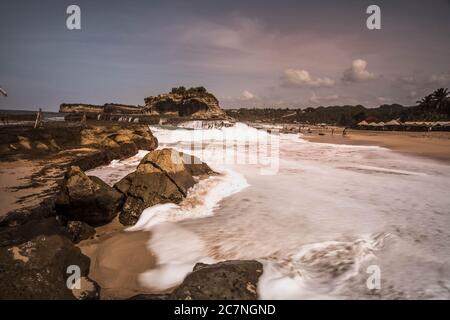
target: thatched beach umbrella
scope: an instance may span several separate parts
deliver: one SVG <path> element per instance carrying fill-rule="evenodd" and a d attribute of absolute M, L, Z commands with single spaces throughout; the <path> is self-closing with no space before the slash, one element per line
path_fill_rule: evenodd
<path fill-rule="evenodd" d="M 385 123 L 386 126 L 396 126 L 401 125 L 399 121 L 395 120 L 391 120 L 391 121 Z"/>
<path fill-rule="evenodd" d="M 367 126 L 368 125 L 367 121 L 364 120 L 360 122 L 356 125 L 361 126 Z"/>

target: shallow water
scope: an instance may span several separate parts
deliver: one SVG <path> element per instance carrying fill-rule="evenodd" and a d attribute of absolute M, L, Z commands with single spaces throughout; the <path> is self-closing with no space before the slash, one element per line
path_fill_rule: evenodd
<path fill-rule="evenodd" d="M 258 291 L 261 298 L 288 299 L 323 298 L 450 298 L 450 183 L 450 166 L 430 160 L 401 155 L 380 147 L 334 145 L 307 142 L 297 135 L 270 134 L 239 124 L 235 127 L 204 130 L 152 128 L 162 147 L 167 146 L 194 153 L 224 175 L 201 181 L 180 206 L 168 204 L 146 209 L 138 223 L 131 230 L 145 229 L 153 232 L 148 246 L 158 257 L 159 267 L 141 274 L 141 283 L 150 288 L 163 290 L 179 283 L 197 261 L 210 262 L 233 259 L 256 259 L 264 263 L 264 273 L 260 280 Z M 276 166 L 264 159 L 250 165 L 249 154 L 261 149 L 251 147 L 262 139 L 276 145 L 278 157 Z M 366 283 L 370 274 L 365 271 L 369 265 L 376 265 L 381 272 L 381 289 L 369 290 Z M 115 179 L 134 166 L 116 165 L 98 170 L 103 179 L 114 173 Z M 233 142 L 226 145 L 233 150 L 236 158 L 247 159 L 246 163 L 236 164 L 221 153 L 224 136 Z M 190 150 L 190 141 L 204 141 L 201 150 Z M 262 174 L 267 167 L 276 168 L 272 175 Z M 244 141 L 248 149 L 238 148 Z"/>

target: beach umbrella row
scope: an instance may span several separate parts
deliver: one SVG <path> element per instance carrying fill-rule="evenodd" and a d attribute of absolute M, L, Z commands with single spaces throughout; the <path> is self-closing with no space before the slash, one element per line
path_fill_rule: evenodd
<path fill-rule="evenodd" d="M 436 121 L 432 122 L 428 121 L 413 121 L 401 123 L 400 121 L 396 120 L 391 120 L 385 123 L 383 122 L 372 122 L 368 123 L 367 121 L 363 120 L 356 125 L 360 126 L 373 127 L 394 126 L 425 126 L 429 127 L 438 126 L 450 126 L 450 121 Z"/>

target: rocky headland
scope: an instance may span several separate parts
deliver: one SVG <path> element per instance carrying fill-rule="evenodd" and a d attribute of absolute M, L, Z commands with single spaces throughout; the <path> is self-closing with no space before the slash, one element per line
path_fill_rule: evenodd
<path fill-rule="evenodd" d="M 160 121 L 172 123 L 176 123 L 189 120 L 229 120 L 233 119 L 229 116 L 220 108 L 218 99 L 203 87 L 198 87 L 186 89 L 185 87 L 178 87 L 172 89 L 169 93 L 165 93 L 154 96 L 150 96 L 144 99 L 145 106 L 108 103 L 102 105 L 98 105 L 78 103 L 64 103 L 60 105 L 60 113 L 66 113 L 66 120 L 73 121 L 79 121 L 84 113 L 88 119 L 123 121 L 151 124 L 159 123 Z"/>

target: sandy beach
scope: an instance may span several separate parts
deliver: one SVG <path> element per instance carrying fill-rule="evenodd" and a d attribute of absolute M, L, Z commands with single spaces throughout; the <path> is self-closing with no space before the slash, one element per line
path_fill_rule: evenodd
<path fill-rule="evenodd" d="M 147 243 L 150 238 L 150 232 L 131 232 L 125 231 L 125 227 L 116 219 L 107 225 L 96 228 L 96 234 L 95 238 L 84 241 L 79 244 L 82 253 L 88 256 L 91 260 L 91 264 L 89 276 L 102 287 L 100 299 L 126 299 L 139 294 L 148 293 L 148 289 L 141 287 L 138 280 L 139 275 L 155 266 L 156 258 L 147 248 Z"/>
<path fill-rule="evenodd" d="M 312 133 L 304 133 L 302 137 L 311 142 L 352 145 L 371 145 L 384 147 L 402 153 L 417 156 L 425 157 L 446 162 L 450 162 L 450 132 L 410 132 L 388 131 L 374 131 L 348 130 L 345 136 L 342 135 L 342 127 L 335 130 L 334 135 L 331 134 L 331 130 L 321 129 L 312 130 Z"/>

